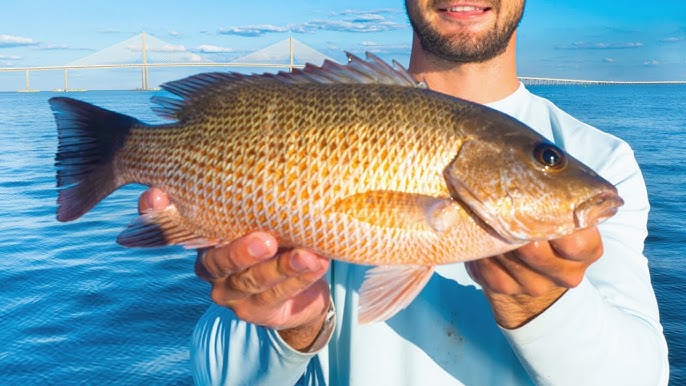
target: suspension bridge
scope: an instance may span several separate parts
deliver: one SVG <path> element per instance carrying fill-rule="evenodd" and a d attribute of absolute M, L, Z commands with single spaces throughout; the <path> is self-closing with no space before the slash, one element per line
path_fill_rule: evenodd
<path fill-rule="evenodd" d="M 623 84 L 634 85 L 667 84 L 686 84 L 686 81 L 619 81 L 597 80 L 558 79 L 556 78 L 529 77 L 520 76 L 519 79 L 526 85 L 537 85 L 535 86 L 544 85 L 619 85 Z"/>
<path fill-rule="evenodd" d="M 281 69 L 290 71 L 294 68 L 302 68 L 307 63 L 322 63 L 325 59 L 334 60 L 327 56 L 291 37 L 260 50 L 228 62 L 217 62 L 145 33 L 142 33 L 131 38 L 64 65 L 56 66 L 41 66 L 0 68 L 0 72 L 25 72 L 25 88 L 17 91 L 25 92 L 36 91 L 31 88 L 31 73 L 42 71 L 62 71 L 64 88 L 58 91 L 70 91 L 69 82 L 69 72 L 74 70 L 95 69 L 118 69 L 127 68 L 140 69 L 141 77 L 141 90 L 150 90 L 149 71 L 154 68 L 189 67 L 225 67 L 266 68 Z"/>
<path fill-rule="evenodd" d="M 217 62 L 145 33 L 142 33 L 131 38 L 64 65 L 54 66 L 12 67 L 0 68 L 0 72 L 23 72 L 25 76 L 25 88 L 18 90 L 23 92 L 38 91 L 31 88 L 31 73 L 43 71 L 62 71 L 64 88 L 57 91 L 75 91 L 69 87 L 69 72 L 74 70 L 95 69 L 117 69 L 127 68 L 140 70 L 141 81 L 140 90 L 150 90 L 149 71 L 155 68 L 188 67 L 230 67 L 282 69 L 290 71 L 294 68 L 302 68 L 307 63 L 321 64 L 325 59 L 334 60 L 292 37 L 260 50 L 228 62 Z M 520 80 L 527 85 L 607 85 L 630 84 L 686 84 L 686 81 L 667 81 L 645 82 L 566 79 L 521 76 Z"/>

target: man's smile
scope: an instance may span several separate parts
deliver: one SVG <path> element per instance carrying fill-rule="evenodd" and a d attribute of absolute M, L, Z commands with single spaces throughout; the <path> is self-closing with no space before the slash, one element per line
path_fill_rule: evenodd
<path fill-rule="evenodd" d="M 477 4 L 469 3 L 467 4 L 452 4 L 444 6 L 439 6 L 437 9 L 438 12 L 443 14 L 449 17 L 459 19 L 468 19 L 477 17 L 482 16 L 492 10 L 492 7 Z"/>

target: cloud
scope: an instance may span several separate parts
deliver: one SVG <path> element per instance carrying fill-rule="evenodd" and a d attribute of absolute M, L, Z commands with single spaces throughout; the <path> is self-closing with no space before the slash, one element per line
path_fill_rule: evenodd
<path fill-rule="evenodd" d="M 96 31 L 99 33 L 107 34 L 111 34 L 122 33 L 123 31 L 115 29 L 109 28 L 103 28 Z"/>
<path fill-rule="evenodd" d="M 345 15 L 373 14 L 395 14 L 404 13 L 403 9 L 399 8 L 382 8 L 384 9 L 368 10 L 355 10 L 351 9 L 332 13 L 332 16 Z"/>
<path fill-rule="evenodd" d="M 685 40 L 683 37 L 668 37 L 658 40 L 661 42 L 670 43 L 674 43 L 679 42 Z"/>
<path fill-rule="evenodd" d="M 39 47 L 39 49 L 44 50 L 67 50 L 71 48 L 68 45 L 64 44 L 52 44 L 50 45 L 44 45 Z"/>
<path fill-rule="evenodd" d="M 182 52 L 189 51 L 182 45 L 165 44 L 163 46 L 148 49 L 151 51 L 160 52 Z"/>
<path fill-rule="evenodd" d="M 196 62 L 201 63 L 199 62 L 204 62 L 204 59 L 199 55 L 195 54 L 191 54 L 189 55 L 191 56 L 186 59 L 192 62 Z"/>
<path fill-rule="evenodd" d="M 411 48 L 408 43 L 394 44 L 380 43 L 369 41 L 363 41 L 359 43 L 363 48 L 366 51 L 379 54 L 380 53 L 409 53 Z"/>
<path fill-rule="evenodd" d="M 188 50 L 182 45 L 165 44 L 158 47 L 147 47 L 147 51 L 152 52 L 174 53 L 175 52 L 187 52 Z M 142 50 L 141 46 L 135 45 L 130 45 L 126 47 L 126 49 L 133 52 L 141 52 Z"/>
<path fill-rule="evenodd" d="M 576 42 L 569 45 L 559 45 L 555 47 L 558 49 L 622 49 L 627 49 L 638 48 L 643 47 L 643 43 L 639 42 L 633 42 L 611 43 L 602 43 Z"/>
<path fill-rule="evenodd" d="M 54 50 L 59 50 L 80 51 L 92 51 L 92 49 L 86 48 L 82 48 L 72 47 L 65 44 L 52 44 L 48 45 L 42 45 L 38 47 L 36 49 L 49 51 Z"/>
<path fill-rule="evenodd" d="M 353 32 L 358 33 L 381 32 L 395 30 L 405 28 L 406 25 L 387 20 L 381 16 L 373 14 L 359 14 L 352 18 L 347 18 L 343 20 L 316 20 L 297 25 L 292 25 L 288 27 L 292 32 L 307 33 L 314 33 L 320 31 Z"/>
<path fill-rule="evenodd" d="M 177 31 L 172 31 L 168 32 L 168 35 L 174 37 L 180 37 L 181 35 L 181 33 Z"/>
<path fill-rule="evenodd" d="M 643 62 L 643 65 L 646 66 L 655 66 L 660 64 L 660 62 L 656 60 L 652 59 L 654 60 L 647 60 Z"/>
<path fill-rule="evenodd" d="M 14 47 L 25 46 L 33 46 L 38 44 L 38 42 L 30 38 L 19 36 L 6 35 L 2 34 L 0 37 L 0 48 Z"/>
<path fill-rule="evenodd" d="M 289 29 L 285 27 L 281 27 L 272 25 L 262 24 L 264 25 L 252 25 L 239 27 L 221 28 L 219 31 L 220 34 L 233 35 L 246 36 L 250 37 L 259 36 L 269 33 L 280 32 L 287 32 Z"/>
<path fill-rule="evenodd" d="M 380 32 L 409 28 L 407 23 L 399 23 L 388 19 L 384 14 L 398 13 L 398 11 L 391 8 L 368 11 L 348 10 L 333 14 L 332 17 L 326 20 L 314 20 L 296 24 L 290 24 L 285 26 L 269 25 L 253 25 L 224 28 L 219 29 L 220 34 L 247 36 L 260 36 L 269 33 L 279 33 L 291 31 L 297 33 L 313 33 L 321 31 L 352 32 L 357 33 Z"/>
<path fill-rule="evenodd" d="M 605 63 L 609 63 L 609 64 L 617 62 L 616 61 L 616 60 L 612 58 L 603 58 L 603 62 Z"/>
<path fill-rule="evenodd" d="M 23 57 L 16 55 L 1 55 L 0 53 L 0 67 L 13 67 L 17 65 L 17 62 L 23 59 Z"/>
<path fill-rule="evenodd" d="M 233 53 L 238 52 L 238 51 L 234 49 L 211 45 L 204 44 L 199 46 L 192 50 L 192 51 L 196 52 L 205 53 Z"/>
<path fill-rule="evenodd" d="M 156 53 L 160 55 L 155 55 L 158 62 L 196 62 L 198 63 L 207 61 L 203 57 L 193 52 L 182 45 L 165 44 L 158 46 L 147 46 L 146 51 L 151 54 Z M 136 53 L 143 51 L 140 45 L 130 45 L 125 47 L 126 50 Z"/>

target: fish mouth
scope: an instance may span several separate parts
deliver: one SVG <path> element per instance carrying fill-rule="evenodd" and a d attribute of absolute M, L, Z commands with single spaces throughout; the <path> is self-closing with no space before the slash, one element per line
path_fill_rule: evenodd
<path fill-rule="evenodd" d="M 575 225 L 579 228 L 584 228 L 598 224 L 616 214 L 618 210 L 624 203 L 623 199 L 619 196 L 618 196 L 616 191 L 605 191 L 590 198 L 578 205 L 574 211 L 574 215 Z"/>

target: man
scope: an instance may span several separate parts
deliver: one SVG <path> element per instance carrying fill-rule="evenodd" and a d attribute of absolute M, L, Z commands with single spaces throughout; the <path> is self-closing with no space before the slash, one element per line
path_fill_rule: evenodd
<path fill-rule="evenodd" d="M 256 232 L 199 256 L 195 273 L 212 284 L 213 305 L 199 321 L 193 338 L 192 359 L 196 383 L 289 385 L 293 384 L 370 385 L 433 384 L 515 385 L 536 383 L 582 385 L 653 385 L 668 383 L 667 351 L 642 247 L 646 234 L 648 204 L 645 186 L 632 152 L 626 143 L 577 121 L 548 102 L 529 93 L 517 80 L 515 59 L 516 29 L 523 14 L 524 0 L 461 2 L 406 0 L 406 9 L 415 32 L 409 70 L 433 90 L 491 106 L 522 120 L 615 184 L 626 203 L 616 216 L 602 224 L 550 242 L 534 242 L 508 254 L 472 262 L 439 267 L 427 286 L 410 306 L 386 322 L 361 326 L 350 316 L 366 267 L 333 262 L 302 249 L 280 251 L 275 239 L 267 233 Z M 160 209 L 169 203 L 163 192 L 152 188 L 141 199 L 141 209 Z"/>

